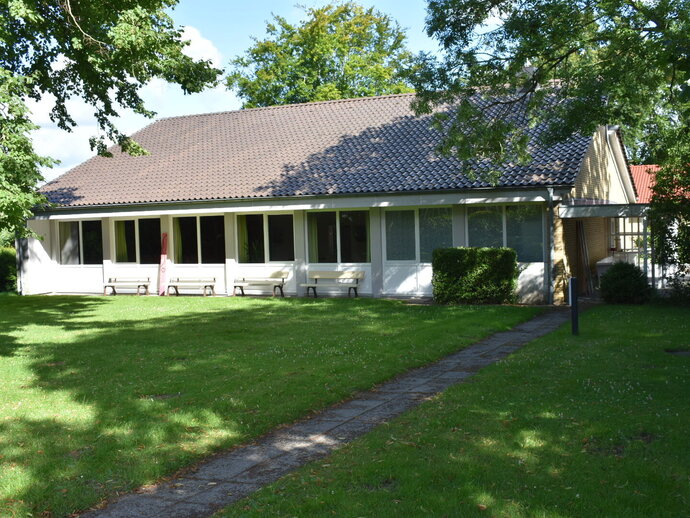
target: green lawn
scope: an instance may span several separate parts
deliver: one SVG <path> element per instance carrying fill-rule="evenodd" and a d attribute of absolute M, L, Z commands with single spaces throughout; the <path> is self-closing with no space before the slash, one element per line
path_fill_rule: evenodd
<path fill-rule="evenodd" d="M 452 388 L 442 395 L 340 450 L 329 458 L 314 463 L 225 510 L 221 516 L 295 516 L 392 517 L 425 516 L 492 517 L 690 517 L 690 356 L 671 356 L 664 349 L 690 349 L 690 308 L 603 306 L 591 310 L 582 317 L 580 337 L 571 337 L 568 326 L 531 344 L 504 361 L 485 369 L 469 382 Z"/>
<path fill-rule="evenodd" d="M 290 422 L 385 380 L 410 367 L 422 365 L 493 332 L 506 329 L 537 314 L 539 309 L 523 307 L 445 307 L 405 305 L 399 302 L 367 299 L 266 299 L 179 297 L 0 297 L 0 516 L 64 516 L 95 504 L 101 499 L 159 479 L 211 452 L 249 440 L 282 423 Z"/>

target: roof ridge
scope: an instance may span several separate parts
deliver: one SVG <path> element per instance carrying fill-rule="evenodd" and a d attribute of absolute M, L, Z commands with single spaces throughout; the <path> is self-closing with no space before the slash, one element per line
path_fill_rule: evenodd
<path fill-rule="evenodd" d="M 214 116 L 235 113 L 241 113 L 261 111 L 289 109 L 298 107 L 318 105 L 343 103 L 354 102 L 360 102 L 375 99 L 380 99 L 410 96 L 414 96 L 416 92 L 410 92 L 406 93 L 391 94 L 372 96 L 366 96 L 349 98 L 318 101 L 311 101 L 307 102 L 268 106 L 264 107 L 242 108 L 235 110 L 228 110 L 217 112 L 211 112 L 203 113 L 172 116 L 159 118 L 155 122 L 166 120 L 199 117 Z"/>

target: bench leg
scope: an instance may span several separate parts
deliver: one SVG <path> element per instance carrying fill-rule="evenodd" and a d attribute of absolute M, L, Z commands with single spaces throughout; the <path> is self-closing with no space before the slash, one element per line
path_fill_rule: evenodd
<path fill-rule="evenodd" d="M 309 290 L 311 289 L 313 293 L 314 298 L 317 298 L 316 288 L 313 286 L 308 286 L 307 289 L 307 298 L 309 295 Z"/>
<path fill-rule="evenodd" d="M 277 286 L 276 286 L 279 290 L 280 291 L 280 295 L 283 299 L 284 297 L 284 295 L 283 286 L 279 285 Z M 274 288 L 274 295 L 275 293 L 275 287 Z"/>

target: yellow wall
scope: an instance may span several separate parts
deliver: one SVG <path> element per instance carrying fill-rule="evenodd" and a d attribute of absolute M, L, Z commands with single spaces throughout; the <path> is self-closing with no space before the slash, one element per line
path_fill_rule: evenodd
<path fill-rule="evenodd" d="M 605 127 L 600 127 L 596 132 L 584 159 L 571 197 L 578 199 L 605 200 L 611 203 L 619 203 L 623 204 L 629 202 L 612 153 L 607 144 Z M 624 175 L 628 174 L 627 169 L 619 172 Z M 609 138 L 617 138 L 613 136 Z"/>

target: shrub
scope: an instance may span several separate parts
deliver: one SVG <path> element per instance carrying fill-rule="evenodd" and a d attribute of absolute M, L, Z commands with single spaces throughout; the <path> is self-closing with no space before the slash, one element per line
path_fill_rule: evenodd
<path fill-rule="evenodd" d="M 669 295 L 669 302 L 674 305 L 686 306 L 690 306 L 690 266 L 683 265 L 671 276 L 666 279 L 670 288 Z"/>
<path fill-rule="evenodd" d="M 649 301 L 651 294 L 651 289 L 647 282 L 646 274 L 637 266 L 629 263 L 619 262 L 614 264 L 601 276 L 600 287 L 600 292 L 603 299 L 608 303 L 640 304 Z"/>
<path fill-rule="evenodd" d="M 432 284 L 435 302 L 446 304 L 453 303 L 470 304 L 490 304 L 513 303 L 516 299 L 516 283 L 518 275 L 517 257 L 514 249 L 504 248 L 443 248 L 434 250 L 432 262 L 433 268 Z"/>
<path fill-rule="evenodd" d="M 4 247 L 6 248 L 0 248 L 0 292 L 9 291 L 16 291 L 16 253 L 14 248 Z"/>

